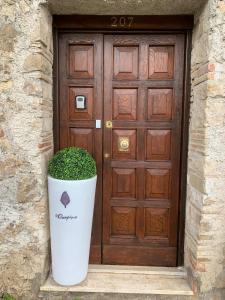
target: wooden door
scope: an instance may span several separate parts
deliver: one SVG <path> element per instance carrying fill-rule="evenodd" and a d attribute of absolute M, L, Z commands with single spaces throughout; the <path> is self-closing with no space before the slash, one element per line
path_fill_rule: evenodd
<path fill-rule="evenodd" d="M 184 34 L 167 34 L 105 35 L 103 40 L 103 35 L 93 33 L 88 34 L 60 33 L 59 38 L 59 60 L 58 64 L 59 82 L 59 148 L 70 146 L 77 146 L 87 149 L 97 161 L 98 177 L 90 259 L 90 263 L 145 265 L 176 266 L 177 257 L 179 201 L 182 110 L 184 53 Z M 79 95 L 86 96 L 86 109 L 76 109 L 75 99 Z M 102 128 L 96 128 L 96 119 L 102 120 Z"/>
<path fill-rule="evenodd" d="M 71 146 L 77 146 L 85 149 L 96 159 L 98 176 L 92 236 L 90 263 L 101 263 L 102 222 L 102 128 L 96 128 L 96 120 L 102 120 L 102 106 L 103 102 L 102 95 L 102 78 L 103 72 L 102 68 L 103 62 L 103 36 L 99 34 L 68 34 L 64 33 L 59 35 L 59 62 L 58 66 L 59 70 L 59 118 L 60 122 L 59 135 L 59 149 Z M 86 109 L 76 109 L 76 96 L 86 96 Z"/>
<path fill-rule="evenodd" d="M 180 34 L 166 35 L 155 34 L 147 35 L 106 35 L 104 41 L 104 115 L 105 119 L 104 142 L 104 161 L 103 224 L 103 263 L 108 264 L 146 265 L 175 266 L 177 261 L 178 225 L 180 170 L 181 134 L 183 82 L 184 48 L 184 36 Z"/>

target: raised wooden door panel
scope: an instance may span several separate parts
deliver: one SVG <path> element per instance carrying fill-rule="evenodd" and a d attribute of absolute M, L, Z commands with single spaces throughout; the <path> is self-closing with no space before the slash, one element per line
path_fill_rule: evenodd
<path fill-rule="evenodd" d="M 138 77 L 138 47 L 132 46 L 125 47 L 121 46 L 116 46 L 115 44 L 113 51 L 114 66 L 113 67 L 113 74 L 115 79 L 137 79 Z"/>
<path fill-rule="evenodd" d="M 59 89 L 59 106 L 60 122 L 59 143 L 61 149 L 65 147 L 72 146 L 80 147 L 86 149 L 95 159 L 97 164 L 98 178 L 96 194 L 95 207 L 92 235 L 90 262 L 95 263 L 101 263 L 102 220 L 102 129 L 96 129 L 95 123 L 96 119 L 102 120 L 102 109 L 103 101 L 102 94 L 103 76 L 102 72 L 103 60 L 103 36 L 99 34 L 70 34 L 64 33 L 59 35 Z M 76 108 L 75 100 L 77 96 L 86 96 L 86 105 L 85 109 Z"/>
<path fill-rule="evenodd" d="M 146 131 L 146 160 L 170 160 L 171 154 L 171 130 L 166 129 L 149 129 L 147 130 Z"/>
<path fill-rule="evenodd" d="M 157 198 L 161 199 L 165 199 L 169 200 L 171 197 L 170 191 L 171 189 L 171 174 L 170 170 L 166 169 L 158 169 L 154 168 L 156 169 L 146 169 L 145 176 L 145 198 L 150 200 L 153 199 Z"/>
<path fill-rule="evenodd" d="M 136 197 L 136 170 L 134 169 L 127 169 L 113 168 L 112 173 L 113 171 L 112 184 L 112 197 L 119 198 L 126 198 L 135 199 Z"/>
<path fill-rule="evenodd" d="M 172 108 L 173 102 L 172 104 L 173 96 L 173 89 L 161 89 L 163 88 L 158 89 L 154 89 L 150 88 L 148 91 L 147 114 L 148 112 L 147 118 L 148 120 L 159 121 L 170 121 L 172 118 Z"/>
<path fill-rule="evenodd" d="M 119 88 L 121 89 L 114 89 L 113 92 L 113 108 L 112 106 L 113 112 L 113 120 L 136 120 L 137 118 L 137 89 L 132 89 L 126 88 L 128 89 L 123 89 Z"/>
<path fill-rule="evenodd" d="M 80 44 L 73 45 L 75 44 L 70 44 L 69 47 L 69 63 L 68 61 L 69 67 L 69 76 L 72 78 L 82 78 L 80 79 L 89 78 L 94 78 L 94 44 L 89 44 L 84 45 Z"/>
<path fill-rule="evenodd" d="M 176 266 L 177 257 L 179 198 L 181 134 L 183 84 L 184 44 L 184 35 L 178 34 L 153 35 L 106 35 L 104 41 L 104 115 L 105 121 L 112 120 L 112 128 L 104 128 L 104 153 L 103 226 L 103 263 L 114 264 L 149 265 Z"/>
<path fill-rule="evenodd" d="M 174 76 L 174 46 L 169 46 L 165 45 L 161 46 L 157 46 L 149 45 L 149 57 L 148 62 L 149 66 L 148 67 L 149 75 L 149 79 L 160 79 L 158 80 L 167 79 L 172 79 Z"/>

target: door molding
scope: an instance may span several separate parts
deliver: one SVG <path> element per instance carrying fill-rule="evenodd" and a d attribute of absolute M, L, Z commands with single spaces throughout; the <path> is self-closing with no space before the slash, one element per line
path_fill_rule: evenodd
<path fill-rule="evenodd" d="M 183 95 L 183 110 L 182 129 L 181 152 L 180 200 L 179 211 L 178 253 L 177 265 L 183 265 L 184 257 L 184 238 L 185 216 L 186 197 L 187 175 L 187 164 L 188 142 L 189 121 L 190 101 L 190 92 L 191 88 L 190 77 L 191 40 L 192 38 L 193 16 L 189 15 L 175 16 L 135 16 L 135 21 L 131 27 L 118 28 L 112 27 L 109 22 L 113 16 L 84 16 L 78 15 L 60 16 L 58 15 L 53 17 L 53 43 L 54 49 L 53 72 L 53 122 L 54 150 L 55 152 L 59 150 L 59 68 L 58 70 L 59 62 L 59 44 L 58 37 L 60 32 L 66 32 L 71 31 L 75 33 L 86 32 L 95 32 L 102 33 L 109 32 L 114 34 L 125 33 L 169 33 L 182 32 L 185 36 L 184 86 Z M 124 16 L 115 16 L 118 17 L 126 17 Z"/>
<path fill-rule="evenodd" d="M 94 30 L 112 30 L 117 31 L 118 29 L 123 31 L 130 30 L 192 30 L 194 22 L 194 17 L 191 15 L 170 15 L 164 16 L 152 15 L 142 15 L 144 16 L 136 15 L 108 15 L 110 16 L 103 15 L 99 16 L 87 15 L 65 15 L 67 16 L 53 15 L 53 28 L 63 29 Z"/>

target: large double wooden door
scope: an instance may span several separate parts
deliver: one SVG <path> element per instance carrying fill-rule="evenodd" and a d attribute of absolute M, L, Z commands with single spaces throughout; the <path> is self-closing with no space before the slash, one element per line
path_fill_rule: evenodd
<path fill-rule="evenodd" d="M 184 34 L 127 34 L 115 35 L 64 33 L 59 36 L 59 144 L 60 148 L 71 146 L 78 146 L 86 149 L 96 158 L 98 173 L 98 181 L 92 237 L 91 262 L 95 263 L 116 264 L 176 266 L 177 259 L 179 204 L 181 139 L 183 86 L 184 47 Z M 76 106 L 76 96 L 85 96 L 85 107 L 81 109 Z"/>

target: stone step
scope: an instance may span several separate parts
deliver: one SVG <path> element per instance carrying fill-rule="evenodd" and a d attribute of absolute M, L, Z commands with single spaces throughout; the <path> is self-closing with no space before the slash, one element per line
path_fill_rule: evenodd
<path fill-rule="evenodd" d="M 49 277 L 41 289 L 40 297 L 45 297 L 42 299 L 67 299 L 76 300 L 75 296 L 78 295 L 78 299 L 136 299 L 150 299 L 159 300 L 163 299 L 174 300 L 188 300 L 192 298 L 193 293 L 187 282 L 187 276 L 185 270 L 182 268 L 169 268 L 147 267 L 119 266 L 90 265 L 88 275 L 85 281 L 77 285 L 67 287 L 56 284 L 51 275 Z M 60 297 L 58 298 L 51 298 L 54 293 L 54 297 Z"/>
<path fill-rule="evenodd" d="M 206 298 L 200 298 L 197 296 L 187 296 L 181 295 L 177 296 L 173 295 L 154 295 L 132 294 L 120 294 L 112 293 L 114 294 L 109 293 L 105 294 L 106 293 L 84 293 L 64 292 L 40 292 L 39 299 L 42 300 L 212 300 L 214 299 L 212 295 Z M 225 298 L 218 298 L 218 300 L 222 300 Z"/>

